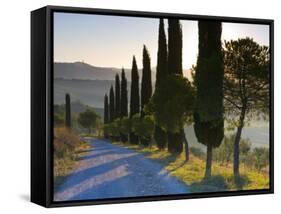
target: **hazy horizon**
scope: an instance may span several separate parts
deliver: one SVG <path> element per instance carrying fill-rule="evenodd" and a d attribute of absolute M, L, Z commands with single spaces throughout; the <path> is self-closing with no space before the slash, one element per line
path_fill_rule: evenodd
<path fill-rule="evenodd" d="M 142 53 L 143 45 L 146 45 L 151 57 L 151 66 L 156 67 L 157 61 L 158 39 L 158 32 L 159 18 L 149 18 L 116 16 L 84 14 L 64 13 L 56 12 L 54 15 L 54 62 L 83 62 L 98 67 L 131 68 L 132 56 L 135 55 L 136 57 L 138 68 L 142 68 Z M 226 40 L 250 37 L 260 44 L 269 46 L 269 25 L 248 24 L 234 23 L 223 23 L 222 28 L 222 41 Z M 184 75 L 188 76 L 187 72 L 196 61 L 198 50 L 198 30 L 197 21 L 181 20 L 183 35 L 183 52 L 182 59 L 183 63 Z M 167 21 L 165 18 L 165 29 L 167 38 Z"/>

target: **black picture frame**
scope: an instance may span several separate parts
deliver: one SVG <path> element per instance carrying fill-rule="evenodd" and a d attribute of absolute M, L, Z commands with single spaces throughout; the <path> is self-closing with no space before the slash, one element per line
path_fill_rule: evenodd
<path fill-rule="evenodd" d="M 256 19 L 232 17 L 209 16 L 150 12 L 98 9 L 73 7 L 51 6 L 47 6 L 31 12 L 31 201 L 45 207 L 55 207 L 85 205 L 137 202 L 184 199 L 248 195 L 274 193 L 274 21 L 269 19 Z M 205 193 L 198 193 L 163 196 L 157 196 L 93 200 L 81 201 L 74 201 L 54 202 L 53 199 L 52 140 L 53 132 L 52 122 L 53 104 L 53 12 L 89 14 L 95 14 L 117 16 L 164 18 L 172 17 L 181 19 L 196 20 L 215 20 L 225 22 L 263 24 L 270 26 L 270 82 L 270 145 L 270 188 L 263 190 L 251 190 Z"/>

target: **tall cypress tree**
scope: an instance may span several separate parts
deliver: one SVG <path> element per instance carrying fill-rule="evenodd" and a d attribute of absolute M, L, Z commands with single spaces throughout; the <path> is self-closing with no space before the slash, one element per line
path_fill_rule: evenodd
<path fill-rule="evenodd" d="M 105 94 L 104 99 L 104 124 L 107 124 L 109 122 L 109 118 L 108 103 L 108 98 L 107 94 Z M 108 137 L 106 132 L 104 128 L 104 137 L 106 138 Z"/>
<path fill-rule="evenodd" d="M 168 69 L 168 73 L 171 75 L 183 75 L 182 66 L 182 32 L 180 23 L 178 19 L 168 19 Z M 168 132 L 167 134 L 168 138 L 168 151 L 172 153 L 178 153 L 182 152 L 183 148 L 183 136 L 182 134 L 183 130 L 177 133 Z"/>
<path fill-rule="evenodd" d="M 199 35 L 199 50 L 195 78 L 195 85 L 197 89 L 197 94 L 194 113 L 194 128 L 195 134 L 199 142 L 207 146 L 207 154 L 205 178 L 211 177 L 212 159 L 212 150 L 220 145 L 224 136 L 223 102 L 223 80 L 224 72 L 222 52 L 221 41 L 221 37 L 222 27 L 221 22 L 215 21 L 198 21 Z"/>
<path fill-rule="evenodd" d="M 171 74 L 178 74 L 182 75 L 183 74 L 182 67 L 182 31 L 180 23 L 181 22 L 177 19 L 168 19 L 168 67 L 168 73 Z"/>
<path fill-rule="evenodd" d="M 120 109 L 121 107 L 121 103 L 119 102 L 121 102 L 120 98 L 121 100 L 120 93 L 120 81 L 119 76 L 120 75 L 116 74 L 115 79 L 115 118 L 119 118 L 121 115 Z"/>
<path fill-rule="evenodd" d="M 140 112 L 140 106 L 139 87 L 139 78 L 137 65 L 136 60 L 134 55 L 133 57 L 132 67 L 131 74 L 131 87 L 130 106 L 130 118 L 134 117 L 132 116 Z M 130 134 L 130 142 L 133 144 L 138 144 L 138 136 L 136 136 L 132 131 Z"/>
<path fill-rule="evenodd" d="M 70 95 L 67 93 L 65 96 L 65 126 L 70 129 L 71 127 L 71 104 Z"/>
<path fill-rule="evenodd" d="M 143 118 L 145 116 L 144 107 L 148 104 L 150 99 L 152 95 L 152 91 L 151 72 L 151 65 L 150 58 L 149 54 L 145 45 L 143 47 L 143 69 L 142 73 L 141 92 L 141 118 Z M 151 139 L 141 139 L 141 143 L 146 146 L 148 146 Z"/>
<path fill-rule="evenodd" d="M 164 26 L 164 22 L 161 18 L 159 23 L 158 42 L 157 63 L 156 74 L 156 78 L 155 91 L 159 90 L 160 85 L 159 85 L 162 80 L 167 76 L 168 69 L 167 58 L 167 44 Z M 166 147 L 167 141 L 167 135 L 165 131 L 159 126 L 156 123 L 154 131 L 154 138 L 159 149 L 163 149 Z"/>
<path fill-rule="evenodd" d="M 127 80 L 126 78 L 124 69 L 122 67 L 121 78 L 121 110 L 120 108 L 121 117 L 127 117 L 128 115 L 128 99 L 127 84 Z M 121 138 L 122 142 L 126 142 L 128 139 L 129 138 L 125 135 L 121 135 Z"/>
<path fill-rule="evenodd" d="M 115 118 L 115 98 L 114 93 L 113 86 L 111 85 L 109 97 L 109 122 L 113 122 Z"/>

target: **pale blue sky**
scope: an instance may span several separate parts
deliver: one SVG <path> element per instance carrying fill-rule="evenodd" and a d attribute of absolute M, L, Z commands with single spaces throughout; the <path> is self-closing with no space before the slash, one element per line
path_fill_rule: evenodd
<path fill-rule="evenodd" d="M 69 62 L 82 61 L 96 66 L 121 68 L 123 66 L 127 68 L 131 67 L 132 55 L 136 56 L 138 67 L 142 68 L 142 52 L 143 44 L 146 45 L 150 53 L 152 67 L 156 66 L 158 42 L 157 43 L 159 19 L 153 18 L 128 17 L 82 14 L 59 13 L 54 13 L 54 60 L 57 62 Z M 269 45 L 269 25 L 223 23 L 222 40 L 227 40 L 247 37 L 252 37 L 254 40 L 263 45 Z M 196 63 L 198 44 L 198 32 L 197 21 L 181 20 L 183 35 L 183 65 L 184 69 L 189 69 L 191 65 Z M 167 32 L 167 21 L 165 21 L 165 27 Z"/>

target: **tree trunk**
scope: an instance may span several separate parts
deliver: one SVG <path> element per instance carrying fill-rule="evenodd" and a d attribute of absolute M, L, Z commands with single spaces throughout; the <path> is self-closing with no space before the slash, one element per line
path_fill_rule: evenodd
<path fill-rule="evenodd" d="M 188 162 L 189 160 L 189 145 L 185 135 L 184 129 L 183 128 L 182 133 L 183 141 L 185 145 L 185 158 L 186 158 L 185 162 Z"/>
<path fill-rule="evenodd" d="M 211 177 L 212 163 L 212 151 L 213 149 L 211 144 L 208 144 L 207 149 L 207 158 L 206 162 L 205 175 L 205 179 L 207 179 Z"/>
<path fill-rule="evenodd" d="M 241 112 L 241 113 L 239 121 L 239 127 L 238 125 L 237 130 L 234 143 L 233 160 L 233 172 L 235 177 L 239 177 L 240 176 L 239 169 L 239 145 L 241 137 L 243 126 L 244 128 L 244 121 L 246 109 L 244 107 Z"/>

